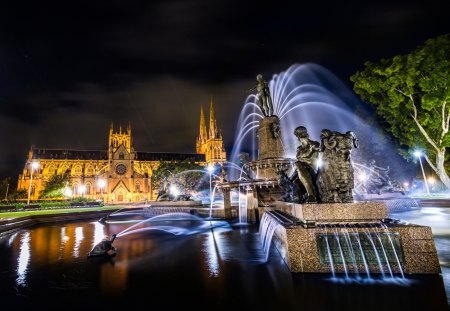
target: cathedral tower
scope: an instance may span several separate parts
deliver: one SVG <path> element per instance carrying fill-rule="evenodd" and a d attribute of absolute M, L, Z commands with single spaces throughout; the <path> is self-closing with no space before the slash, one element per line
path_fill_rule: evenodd
<path fill-rule="evenodd" d="M 109 144 L 108 146 L 109 154 L 115 153 L 118 149 L 119 147 L 123 146 L 126 150 L 128 153 L 132 153 L 133 149 L 132 145 L 131 130 L 131 126 L 129 123 L 126 130 L 122 132 L 122 127 L 120 126 L 118 132 L 114 132 L 113 124 L 111 123 L 110 127 L 109 136 Z"/>
<path fill-rule="evenodd" d="M 215 116 L 213 102 L 211 97 L 210 105 L 209 128 L 207 132 L 203 110 L 201 106 L 200 117 L 200 126 L 199 135 L 197 139 L 196 148 L 198 154 L 205 154 L 205 159 L 208 164 L 221 164 L 226 161 L 226 154 L 221 133 L 217 126 L 217 122 Z"/>

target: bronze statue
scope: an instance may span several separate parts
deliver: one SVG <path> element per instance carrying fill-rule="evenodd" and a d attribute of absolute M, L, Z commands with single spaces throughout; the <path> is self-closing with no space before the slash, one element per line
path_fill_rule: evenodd
<path fill-rule="evenodd" d="M 277 179 L 279 187 L 283 190 L 284 194 L 283 192 L 282 200 L 286 202 L 294 202 L 293 190 L 294 188 L 293 182 L 291 180 L 284 169 L 280 168 L 277 171 Z"/>
<path fill-rule="evenodd" d="M 319 142 L 311 140 L 308 133 L 306 128 L 302 126 L 298 126 L 294 131 L 295 136 L 299 139 L 300 144 L 297 148 L 296 163 L 297 171 L 299 179 L 305 189 L 307 193 L 306 200 L 308 202 L 316 202 L 320 201 L 318 195 L 318 193 L 316 185 L 317 169 L 315 164 L 318 158 L 320 147 Z"/>
<path fill-rule="evenodd" d="M 317 177 L 317 185 L 320 197 L 323 203 L 353 202 L 352 191 L 354 187 L 353 165 L 351 158 L 351 150 L 358 147 L 358 141 L 354 133 L 349 131 L 344 134 L 326 129 L 321 131 L 321 141 L 320 150 L 322 153 L 322 158 L 324 163 L 323 167 L 319 170 Z"/>
<path fill-rule="evenodd" d="M 256 89 L 258 93 L 258 103 L 260 108 L 262 112 L 265 117 L 274 115 L 273 114 L 273 105 L 269 87 L 268 83 L 264 80 L 261 74 L 258 74 L 256 78 L 258 82 L 258 84 L 253 88 L 249 91 L 252 91 Z"/>
<path fill-rule="evenodd" d="M 395 192 L 394 188 L 390 180 L 389 175 L 390 168 L 388 165 L 386 168 L 375 165 L 375 159 L 371 159 L 368 164 L 369 172 L 368 177 L 367 175 L 367 180 L 364 184 L 367 193 L 372 194 L 379 194 L 387 192 Z"/>

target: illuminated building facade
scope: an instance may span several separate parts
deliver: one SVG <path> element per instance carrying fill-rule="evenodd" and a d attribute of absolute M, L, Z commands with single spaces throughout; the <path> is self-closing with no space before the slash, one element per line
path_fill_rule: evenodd
<path fill-rule="evenodd" d="M 124 132 L 121 127 L 115 132 L 111 124 L 109 135 L 108 150 L 74 150 L 31 148 L 23 171 L 18 180 L 18 189 L 30 190 L 31 200 L 37 200 L 44 187 L 45 182 L 53 175 L 66 173 L 71 176 L 67 186 L 73 196 L 94 200 L 102 199 L 106 202 L 114 203 L 137 202 L 145 200 L 154 200 L 158 189 L 152 189 L 151 178 L 154 170 L 158 168 L 160 161 L 180 161 L 189 159 L 198 164 L 205 165 L 205 156 L 201 154 L 155 153 L 135 151 L 133 144 L 131 127 L 129 124 Z M 39 166 L 33 170 L 31 162 L 38 162 Z"/>
<path fill-rule="evenodd" d="M 226 152 L 225 150 L 221 132 L 218 128 L 214 112 L 213 102 L 211 98 L 210 106 L 209 129 L 207 131 L 203 109 L 201 107 L 200 116 L 200 122 L 199 135 L 197 138 L 196 146 L 196 150 L 198 154 L 204 154 L 207 164 L 223 164 L 226 160 Z"/>

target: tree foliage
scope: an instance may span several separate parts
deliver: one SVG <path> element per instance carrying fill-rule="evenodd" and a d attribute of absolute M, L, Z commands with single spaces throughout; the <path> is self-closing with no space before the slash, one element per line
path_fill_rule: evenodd
<path fill-rule="evenodd" d="M 6 198 L 6 201 L 10 202 L 11 201 L 16 201 L 20 199 L 26 199 L 27 197 L 27 190 L 23 189 L 18 190 L 17 187 L 17 180 L 12 181 L 14 180 L 10 177 L 8 177 L 1 180 L 0 181 L 0 201 L 4 201 Z"/>
<path fill-rule="evenodd" d="M 205 175 L 202 171 L 205 169 L 201 166 L 188 159 L 181 161 L 167 161 L 160 162 L 159 167 L 153 171 L 152 180 L 152 187 L 155 189 L 160 189 L 164 188 L 168 184 L 176 184 L 182 189 L 194 189 L 200 186 L 202 180 Z"/>
<path fill-rule="evenodd" d="M 354 90 L 364 101 L 373 105 L 377 116 L 390 125 L 387 129 L 400 143 L 402 155 L 410 159 L 412 149 L 419 148 L 426 151 L 426 158 L 429 164 L 445 184 L 449 186 L 448 177 L 444 170 L 445 149 L 450 146 L 449 124 L 450 118 L 450 34 L 446 34 L 436 38 L 427 40 L 424 44 L 406 55 L 398 55 L 388 59 L 381 59 L 378 63 L 366 62 L 363 70 L 356 73 L 350 79 L 354 84 Z"/>
<path fill-rule="evenodd" d="M 64 190 L 66 186 L 70 179 L 70 177 L 68 173 L 64 173 L 66 174 L 56 174 L 51 176 L 44 184 L 44 190 L 41 192 L 40 197 L 43 198 L 59 198 L 64 196 Z"/>

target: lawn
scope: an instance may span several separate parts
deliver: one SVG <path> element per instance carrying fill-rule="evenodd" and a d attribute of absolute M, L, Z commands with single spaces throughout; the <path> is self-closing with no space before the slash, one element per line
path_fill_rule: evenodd
<path fill-rule="evenodd" d="M 0 220 L 2 220 L 22 217 L 29 216 L 39 215 L 60 214 L 79 212 L 102 211 L 106 211 L 111 210 L 111 211 L 123 208 L 122 206 L 105 206 L 101 207 L 93 207 L 71 208 L 50 208 L 35 210 L 24 211 L 10 212 L 4 212 L 0 213 Z"/>

